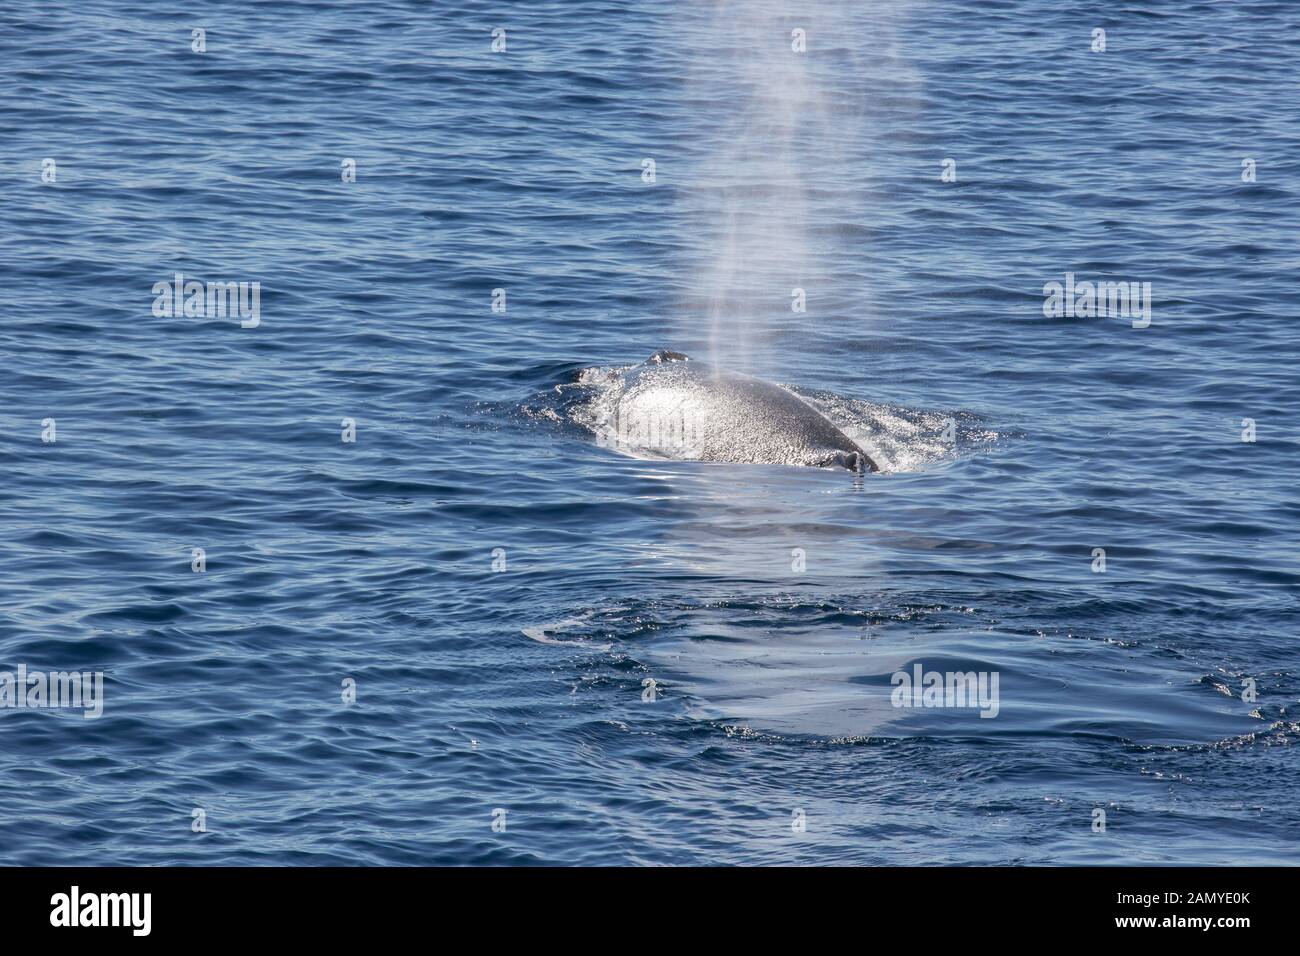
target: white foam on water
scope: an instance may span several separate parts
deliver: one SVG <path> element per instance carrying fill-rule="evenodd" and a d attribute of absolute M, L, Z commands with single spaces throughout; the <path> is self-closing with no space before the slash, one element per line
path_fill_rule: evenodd
<path fill-rule="evenodd" d="M 579 647 L 594 651 L 606 651 L 611 649 L 612 643 L 597 643 L 583 639 L 565 640 L 551 636 L 550 632 L 560 632 L 581 627 L 586 624 L 594 612 L 589 612 L 585 615 L 567 618 L 551 624 L 525 626 L 520 630 L 525 636 L 539 643 L 550 645 Z"/>

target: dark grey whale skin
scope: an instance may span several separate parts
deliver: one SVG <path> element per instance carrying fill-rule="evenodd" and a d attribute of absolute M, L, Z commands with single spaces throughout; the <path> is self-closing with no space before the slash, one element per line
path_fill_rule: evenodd
<path fill-rule="evenodd" d="M 679 353 L 659 351 L 646 362 L 623 373 L 616 414 L 623 422 L 685 422 L 690 441 L 671 447 L 646 449 L 671 457 L 712 462 L 757 463 L 823 467 L 843 467 L 853 471 L 879 471 L 877 464 L 854 442 L 810 404 L 779 385 L 750 376 L 691 361 Z"/>

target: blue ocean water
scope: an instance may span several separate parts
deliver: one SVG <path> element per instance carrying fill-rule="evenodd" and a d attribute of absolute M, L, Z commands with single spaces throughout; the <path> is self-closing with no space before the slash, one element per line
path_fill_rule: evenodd
<path fill-rule="evenodd" d="M 0 831 L 10 864 L 939 864 L 1300 863 L 1297 613 L 1300 227 L 1300 6 L 1285 2 L 1111 4 L 658 2 L 163 4 L 80 0 L 0 9 L 0 356 L 0 670 L 103 672 L 103 711 L 0 709 Z M 572 389 L 581 369 L 636 363 L 663 347 L 784 382 L 888 454 L 884 474 L 655 460 L 618 453 L 584 427 Z M 998 675 L 997 716 L 969 708 L 894 708 L 892 675 L 915 668 Z M 155 313 L 155 285 L 178 274 L 205 282 L 260 282 L 259 320 Z M 1151 283 L 1150 319 L 1044 315 L 1044 284 L 1075 280 Z"/>

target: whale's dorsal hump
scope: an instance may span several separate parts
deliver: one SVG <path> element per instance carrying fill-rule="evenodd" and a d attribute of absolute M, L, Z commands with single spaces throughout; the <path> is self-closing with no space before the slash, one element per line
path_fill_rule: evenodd
<path fill-rule="evenodd" d="M 656 364 L 675 361 L 689 361 L 688 357 L 681 353 L 668 350 L 659 350 L 652 355 L 648 361 Z"/>

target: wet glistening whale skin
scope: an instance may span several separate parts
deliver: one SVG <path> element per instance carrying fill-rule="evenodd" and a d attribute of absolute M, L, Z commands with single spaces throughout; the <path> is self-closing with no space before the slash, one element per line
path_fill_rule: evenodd
<path fill-rule="evenodd" d="M 809 403 L 781 386 L 760 379 L 696 362 L 679 353 L 660 350 L 646 362 L 610 376 L 615 385 L 609 428 L 617 447 L 659 457 L 712 462 L 756 463 L 845 468 L 854 471 L 879 471 L 878 465 L 863 449 Z"/>

